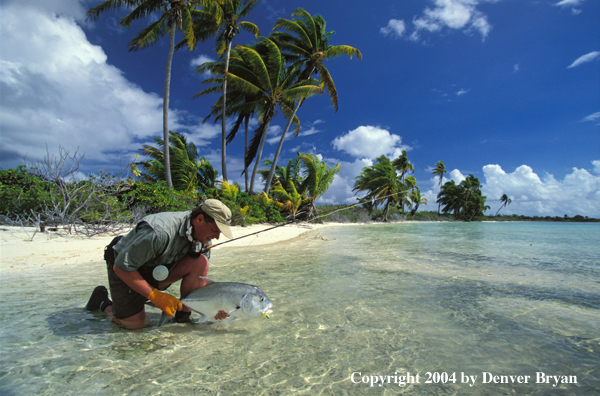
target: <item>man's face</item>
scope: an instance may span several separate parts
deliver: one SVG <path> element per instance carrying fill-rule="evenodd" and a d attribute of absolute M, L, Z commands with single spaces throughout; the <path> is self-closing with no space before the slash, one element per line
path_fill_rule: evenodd
<path fill-rule="evenodd" d="M 206 245 L 210 240 L 214 239 L 218 240 L 220 235 L 220 230 L 215 222 L 210 223 L 205 221 L 203 215 L 198 215 L 196 218 L 192 219 L 193 231 L 193 237 L 204 245 Z"/>

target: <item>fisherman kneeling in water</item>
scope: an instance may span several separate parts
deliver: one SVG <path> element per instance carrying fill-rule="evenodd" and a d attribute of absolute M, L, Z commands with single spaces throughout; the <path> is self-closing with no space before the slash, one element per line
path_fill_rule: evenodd
<path fill-rule="evenodd" d="M 109 300 L 107 288 L 103 286 L 96 287 L 86 307 L 90 311 L 101 310 L 110 316 L 112 320 L 128 329 L 138 329 L 146 326 L 145 302 L 148 300 L 178 322 L 190 322 L 190 310 L 182 304 L 180 300 L 170 294 L 162 292 L 175 282 L 181 280 L 180 295 L 185 296 L 194 290 L 207 285 L 201 277 L 207 277 L 208 260 L 200 251 L 213 239 L 218 239 L 221 233 L 230 239 L 234 239 L 230 230 L 231 212 L 222 202 L 209 198 L 200 206 L 188 212 L 167 212 L 147 216 L 140 221 L 134 229 L 124 236 L 113 246 L 109 245 L 105 253 L 108 270 L 109 286 L 113 300 Z M 220 311 L 214 319 L 220 320 L 228 316 L 226 312 Z M 160 271 L 153 271 L 161 265 L 165 276 L 160 276 Z"/>

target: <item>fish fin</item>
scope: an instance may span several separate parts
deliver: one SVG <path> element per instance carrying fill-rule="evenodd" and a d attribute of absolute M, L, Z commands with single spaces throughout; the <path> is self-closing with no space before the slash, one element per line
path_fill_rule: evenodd
<path fill-rule="evenodd" d="M 215 282 L 207 277 L 200 276 L 199 278 L 205 281 L 206 283 L 206 285 L 205 286 L 210 284 Z"/>
<path fill-rule="evenodd" d="M 168 317 L 166 313 L 162 312 L 160 317 L 159 320 L 157 327 L 160 327 L 167 321 Z"/>
<path fill-rule="evenodd" d="M 210 318 L 204 314 L 200 312 L 195 311 L 200 315 L 199 321 L 198 319 L 198 323 L 203 322 L 205 322 L 209 320 Z"/>

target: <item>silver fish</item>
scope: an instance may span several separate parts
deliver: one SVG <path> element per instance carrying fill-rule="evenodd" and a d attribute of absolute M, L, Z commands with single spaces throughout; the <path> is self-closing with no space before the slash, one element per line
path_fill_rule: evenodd
<path fill-rule="evenodd" d="M 191 292 L 185 297 L 180 300 L 183 304 L 191 310 L 201 315 L 199 322 L 212 321 L 219 311 L 225 311 L 230 315 L 226 319 L 225 324 L 229 323 L 239 318 L 259 317 L 263 316 L 268 318 L 273 304 L 262 290 L 255 286 L 243 283 L 231 282 L 214 282 L 211 280 L 203 277 L 203 279 L 212 283 Z M 163 312 L 159 320 L 159 327 L 168 319 L 167 315 Z"/>

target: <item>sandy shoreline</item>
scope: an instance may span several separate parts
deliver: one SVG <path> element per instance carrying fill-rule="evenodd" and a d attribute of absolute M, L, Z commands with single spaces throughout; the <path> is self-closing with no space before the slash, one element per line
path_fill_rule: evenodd
<path fill-rule="evenodd" d="M 0 274 L 36 270 L 47 268 L 90 263 L 103 262 L 103 248 L 115 237 L 112 235 L 99 235 L 90 238 L 69 234 L 62 230 L 55 232 L 38 233 L 32 238 L 36 229 L 30 227 L 0 226 Z M 240 247 L 270 244 L 295 238 L 316 229 L 336 225 L 331 223 L 323 224 L 304 224 L 288 225 L 232 241 L 221 246 L 216 246 L 215 250 L 230 247 Z M 269 225 L 255 225 L 247 227 L 232 227 L 233 236 L 237 238 L 273 227 Z M 217 243 L 227 241 L 227 238 L 223 237 Z"/>

